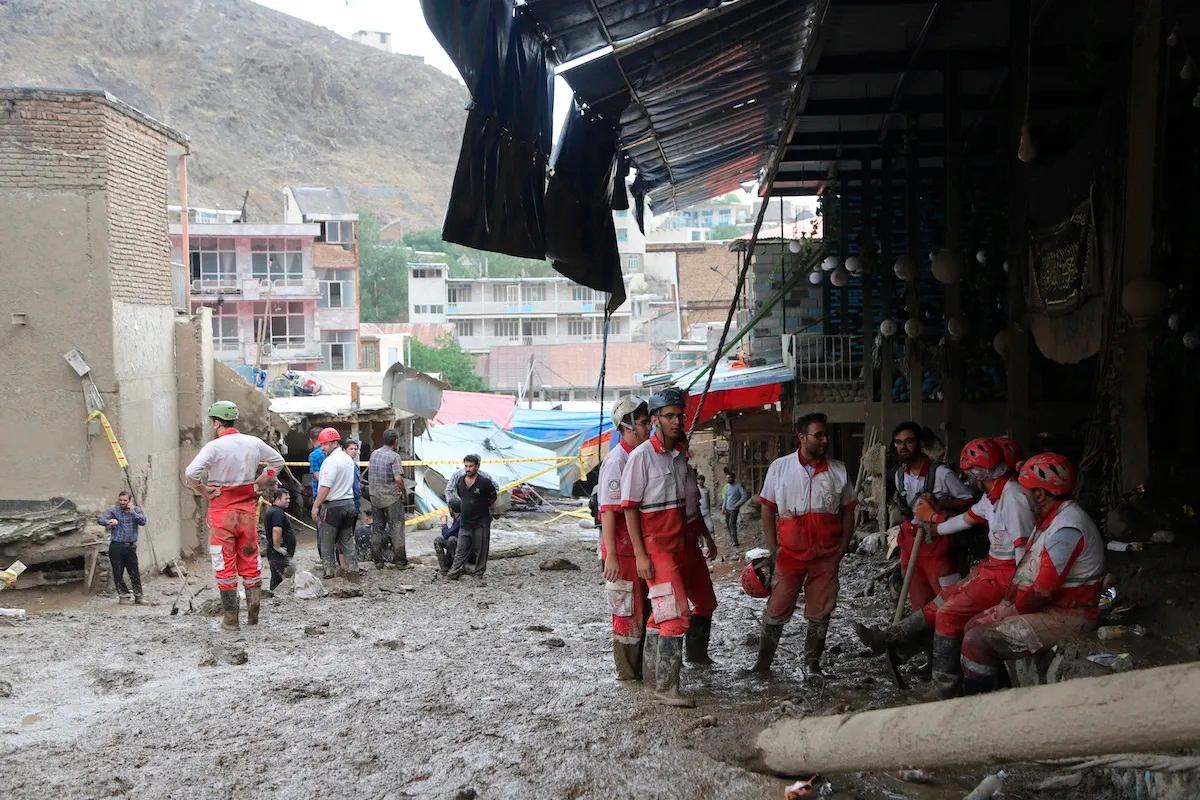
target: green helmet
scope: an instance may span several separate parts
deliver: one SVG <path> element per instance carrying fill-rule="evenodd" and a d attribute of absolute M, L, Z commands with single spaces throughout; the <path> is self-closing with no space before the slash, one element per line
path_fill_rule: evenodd
<path fill-rule="evenodd" d="M 239 415 L 239 410 L 235 403 L 228 401 L 217 401 L 210 406 L 208 410 L 208 416 L 226 421 L 233 421 L 238 419 Z"/>

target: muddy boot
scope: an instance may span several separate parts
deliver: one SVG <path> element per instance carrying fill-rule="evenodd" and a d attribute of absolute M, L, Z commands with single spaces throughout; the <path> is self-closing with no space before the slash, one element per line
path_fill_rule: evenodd
<path fill-rule="evenodd" d="M 920 639 L 931 629 L 923 613 L 917 612 L 906 617 L 897 625 L 880 628 L 874 628 L 855 622 L 854 627 L 860 641 L 876 655 L 881 655 L 889 648 L 898 648 Z"/>
<path fill-rule="evenodd" d="M 805 639 L 805 668 L 809 676 L 820 677 L 824 675 L 823 671 L 820 665 L 820 660 L 825 648 L 829 623 L 829 619 L 816 621 L 810 619 L 807 625 Z"/>
<path fill-rule="evenodd" d="M 686 647 L 686 659 L 689 664 L 704 666 L 710 665 L 714 663 L 707 653 L 711 634 L 711 617 L 699 616 L 691 616 L 685 637 Z"/>
<path fill-rule="evenodd" d="M 261 587 L 248 587 L 245 589 L 247 610 L 247 625 L 257 625 L 261 608 L 262 591 Z"/>
<path fill-rule="evenodd" d="M 961 683 L 962 679 L 960 661 L 961 638 L 935 635 L 933 643 L 932 660 L 932 688 L 927 696 L 929 700 L 947 699 L 960 696 L 962 689 Z"/>
<path fill-rule="evenodd" d="M 239 604 L 238 595 L 236 589 L 229 590 L 220 590 L 220 596 L 222 611 L 222 629 L 228 631 L 236 631 L 240 629 L 239 620 Z"/>
<path fill-rule="evenodd" d="M 144 603 L 143 595 L 139 594 L 135 594 L 133 598 L 133 603 L 136 605 L 143 605 Z"/>
<path fill-rule="evenodd" d="M 765 674 L 770 672 L 774 657 L 779 644 L 784 625 L 764 623 L 760 638 L 758 657 L 752 669 L 753 673 Z"/>
<path fill-rule="evenodd" d="M 133 599 L 131 595 L 125 594 L 118 594 L 118 605 L 127 605 L 132 603 Z"/>
<path fill-rule="evenodd" d="M 401 548 L 394 552 L 393 561 L 393 565 L 398 568 L 407 568 L 409 565 L 406 553 L 406 548 Z"/>
<path fill-rule="evenodd" d="M 642 679 L 645 686 L 651 689 L 655 688 L 656 664 L 658 645 L 660 637 L 658 631 L 654 629 L 647 629 L 643 641 L 642 666 Z"/>
<path fill-rule="evenodd" d="M 963 696 L 968 696 L 992 692 L 995 688 L 995 679 L 987 678 L 964 677 L 962 685 L 962 692 Z"/>
<path fill-rule="evenodd" d="M 659 635 L 658 640 L 655 675 L 655 700 L 661 704 L 676 707 L 695 708 L 695 702 L 692 698 L 679 694 L 679 684 L 684 636 L 665 636 Z"/>
<path fill-rule="evenodd" d="M 616 677 L 618 681 L 631 681 L 640 679 L 640 642 L 622 642 L 614 637 L 613 644 L 613 653 L 616 670 Z"/>

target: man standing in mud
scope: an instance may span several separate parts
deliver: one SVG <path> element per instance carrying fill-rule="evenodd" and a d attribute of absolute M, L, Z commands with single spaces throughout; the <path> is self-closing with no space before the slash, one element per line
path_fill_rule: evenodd
<path fill-rule="evenodd" d="M 476 559 L 475 576 L 482 578 L 486 569 L 490 542 L 491 508 L 498 496 L 498 488 L 493 481 L 479 472 L 480 456 L 470 453 L 464 459 L 462 472 L 456 483 L 454 494 L 461 505 L 461 525 L 453 565 L 447 576 L 450 580 L 457 580 L 463 573 L 468 556 L 474 551 Z"/>
<path fill-rule="evenodd" d="M 275 487 L 277 471 L 284 465 L 283 457 L 260 439 L 240 433 L 235 426 L 240 412 L 234 402 L 217 401 L 207 411 L 216 438 L 204 445 L 185 471 L 187 483 L 195 492 L 204 494 L 208 501 L 207 519 L 210 530 L 210 554 L 223 612 L 222 629 L 239 630 L 237 580 L 241 577 L 247 600 L 247 625 L 257 625 L 261 605 L 261 557 L 257 527 L 257 497 Z M 259 463 L 265 463 L 267 468 L 257 475 Z"/>

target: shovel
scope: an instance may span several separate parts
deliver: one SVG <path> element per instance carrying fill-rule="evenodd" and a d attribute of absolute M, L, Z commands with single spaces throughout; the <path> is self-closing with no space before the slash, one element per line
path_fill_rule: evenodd
<path fill-rule="evenodd" d="M 923 525 L 919 525 L 916 532 L 908 566 L 905 573 L 899 598 L 893 619 L 893 626 L 898 625 L 903 615 L 903 611 L 908 592 L 915 570 L 920 551 L 925 535 L 925 529 Z M 898 657 L 893 647 L 889 646 L 886 651 L 886 657 L 896 685 L 902 690 L 907 690 L 908 686 L 900 673 Z"/>

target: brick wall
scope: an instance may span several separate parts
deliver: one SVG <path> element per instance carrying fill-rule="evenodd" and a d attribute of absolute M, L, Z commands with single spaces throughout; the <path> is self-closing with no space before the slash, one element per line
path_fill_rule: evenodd
<path fill-rule="evenodd" d="M 167 224 L 167 195 L 168 191 L 167 154 L 168 141 L 163 135 L 106 106 L 104 112 L 109 174 L 108 190 L 110 238 L 110 260 L 113 296 L 122 300 L 169 306 L 173 303 L 170 264 L 170 247 Z"/>
<path fill-rule="evenodd" d="M 102 191 L 106 186 L 103 103 L 99 98 L 83 95 L 71 96 L 0 89 L 0 190 L 58 190 Z"/>
<path fill-rule="evenodd" d="M 698 244 L 694 245 L 670 245 L 675 251 L 680 284 L 680 299 L 684 331 L 692 324 L 710 322 L 724 322 L 732 299 L 738 271 L 737 254 L 730 252 L 726 244 Z"/>
<path fill-rule="evenodd" d="M 344 249 L 341 245 L 318 242 L 314 243 L 313 256 L 314 266 L 318 268 L 358 268 L 358 259 L 356 249 Z"/>

